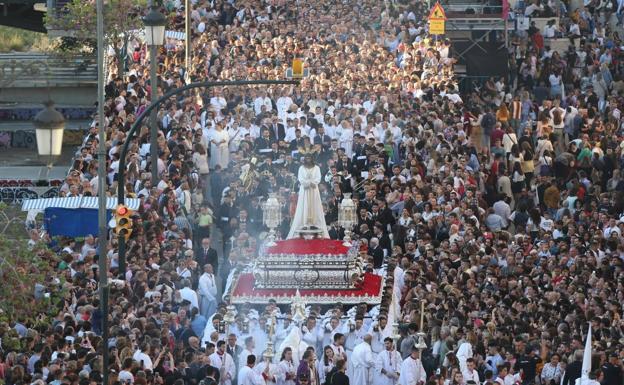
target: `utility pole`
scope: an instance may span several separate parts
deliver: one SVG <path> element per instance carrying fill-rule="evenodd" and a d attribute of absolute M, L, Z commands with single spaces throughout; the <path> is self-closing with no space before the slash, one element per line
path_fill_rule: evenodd
<path fill-rule="evenodd" d="M 158 145 L 158 132 L 157 111 L 153 109 L 150 115 L 150 149 L 151 171 L 151 175 L 152 187 L 155 187 L 158 183 L 158 160 L 159 156 Z M 154 45 L 149 46 L 150 52 L 150 68 L 151 104 L 158 98 L 157 63 L 157 55 L 158 47 Z"/>
<path fill-rule="evenodd" d="M 98 137 L 99 141 L 97 155 L 98 153 L 98 242 L 99 286 L 102 338 L 101 347 L 103 384 L 108 385 L 108 283 L 107 242 L 106 199 L 106 172 L 107 168 L 106 155 L 105 120 L 104 115 L 104 99 L 105 95 L 104 82 L 104 23 L 103 0 L 96 0 L 96 9 L 97 19 L 96 23 L 97 43 L 98 87 L 97 85 L 98 97 Z"/>
<path fill-rule="evenodd" d="M 190 77 L 191 69 L 191 15 L 191 0 L 185 0 L 185 32 L 186 36 L 185 41 L 185 79 L 188 85 L 191 81 Z"/>

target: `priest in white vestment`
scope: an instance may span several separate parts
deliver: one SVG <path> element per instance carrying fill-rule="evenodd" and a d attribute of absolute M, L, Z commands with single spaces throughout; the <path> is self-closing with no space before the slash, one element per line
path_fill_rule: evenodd
<path fill-rule="evenodd" d="M 376 385 L 394 385 L 398 384 L 401 371 L 402 361 L 401 353 L 394 349 L 394 344 L 391 338 L 388 337 L 384 339 L 384 350 L 377 355 L 377 364 L 373 383 Z"/>
<path fill-rule="evenodd" d="M 316 227 L 321 233 L 321 238 L 329 238 L 329 236 L 324 216 L 324 212 L 318 186 L 321 181 L 321 175 L 320 168 L 313 163 L 312 155 L 308 153 L 304 157 L 304 163 L 299 168 L 298 175 L 298 179 L 300 186 L 296 210 L 287 239 L 297 238 L 297 231 L 304 227 Z"/>
<path fill-rule="evenodd" d="M 210 263 L 203 266 L 205 272 L 200 276 L 198 285 L 199 303 L 200 313 L 207 319 L 211 317 L 216 312 L 217 306 L 217 291 L 216 280 L 213 271 L 213 267 Z"/>
<path fill-rule="evenodd" d="M 416 347 L 412 347 L 411 355 L 406 358 L 401 365 L 399 381 L 399 385 L 412 385 L 423 384 L 427 381 L 427 376 L 421 361 L 420 358 L 420 352 Z"/>
<path fill-rule="evenodd" d="M 359 344 L 355 347 L 351 356 L 353 371 L 351 376 L 353 384 L 364 385 L 372 385 L 373 373 L 375 363 L 373 356 L 371 345 L 372 337 L 370 334 L 364 335 L 364 341 Z"/>

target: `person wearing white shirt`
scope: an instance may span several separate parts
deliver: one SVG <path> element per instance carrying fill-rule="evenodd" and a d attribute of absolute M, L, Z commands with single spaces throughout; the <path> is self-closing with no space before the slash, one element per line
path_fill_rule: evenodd
<path fill-rule="evenodd" d="M 253 337 L 255 342 L 255 346 L 254 353 L 257 357 L 261 357 L 265 349 L 270 338 L 266 332 L 267 328 L 267 320 L 265 317 L 261 317 L 258 322 L 256 327 L 250 332 Z"/>
<path fill-rule="evenodd" d="M 505 199 L 502 195 L 499 200 L 494 203 L 493 208 L 495 213 L 499 215 L 502 219 L 503 228 L 507 228 L 509 225 L 509 219 L 511 215 L 511 208 L 507 201 L 509 198 Z"/>
<path fill-rule="evenodd" d="M 316 318 L 312 317 L 308 317 L 306 324 L 302 329 L 302 337 L 303 341 L 309 345 L 315 348 L 315 351 L 319 352 L 320 350 L 319 346 L 323 339 L 323 333 L 321 329 L 317 327 Z"/>
<path fill-rule="evenodd" d="M 245 346 L 241 353 L 240 353 L 238 357 L 239 361 L 239 366 L 245 365 L 243 364 L 247 361 L 247 357 L 255 354 L 253 352 L 255 348 L 255 342 L 252 336 L 249 336 L 244 339 L 244 344 Z M 240 385 L 240 377 L 238 377 L 239 383 Z"/>
<path fill-rule="evenodd" d="M 253 369 L 255 365 L 256 359 L 255 355 L 251 354 L 245 358 L 246 365 L 241 368 L 239 372 L 237 377 L 238 381 L 238 385 L 265 385 L 265 382 L 262 376 L 255 371 Z"/>
<path fill-rule="evenodd" d="M 334 356 L 334 360 L 341 359 L 339 358 L 345 359 L 347 358 L 345 349 L 343 345 L 344 345 L 344 335 L 341 333 L 335 333 L 333 337 L 333 342 L 329 345 L 332 350 L 333 350 Z"/>
<path fill-rule="evenodd" d="M 336 333 L 340 334 L 339 332 L 342 327 L 338 318 L 333 315 L 329 320 L 324 327 L 324 336 L 322 344 L 325 346 L 331 345 L 335 340 Z"/>
<path fill-rule="evenodd" d="M 411 355 L 404 359 L 401 365 L 400 371 L 399 384 L 402 385 L 416 385 L 420 383 L 425 383 L 427 379 L 426 373 L 419 357 L 420 355 L 419 350 L 413 345 Z"/>
<path fill-rule="evenodd" d="M 210 99 L 210 104 L 218 114 L 220 111 L 224 109 L 227 105 L 225 98 L 215 91 L 215 95 Z"/>
<path fill-rule="evenodd" d="M 569 28 L 568 32 L 571 38 L 576 38 L 581 36 L 580 27 L 578 23 L 573 21 L 570 25 Z"/>
<path fill-rule="evenodd" d="M 378 355 L 377 360 L 377 364 L 378 372 L 376 369 L 375 385 L 395 385 L 399 379 L 402 360 L 400 353 L 394 349 L 393 340 L 387 336 L 384 341 L 385 350 Z M 381 374 L 378 378 L 377 374 Z"/>
<path fill-rule="evenodd" d="M 278 115 L 282 120 L 285 116 L 286 116 L 289 109 L 293 102 L 292 98 L 288 95 L 288 91 L 284 91 L 282 95 L 277 99 L 276 104 Z"/>
<path fill-rule="evenodd" d="M 217 292 L 216 281 L 214 276 L 213 267 L 211 264 L 204 264 L 204 273 L 200 276 L 198 285 L 199 303 L 200 313 L 207 319 L 215 313 L 217 306 L 217 298 L 216 300 Z"/>
<path fill-rule="evenodd" d="M 231 385 L 234 377 L 236 368 L 232 356 L 226 352 L 226 341 L 220 340 L 217 344 L 217 349 L 214 353 L 209 356 L 210 365 L 220 370 L 221 379 L 220 377 L 221 384 L 226 385 Z"/>
<path fill-rule="evenodd" d="M 270 112 L 272 109 L 272 103 L 271 99 L 267 96 L 266 91 L 262 90 L 260 94 L 254 101 L 254 111 L 256 115 L 260 115 L 262 112 L 262 107 L 265 106 L 265 112 Z"/>
<path fill-rule="evenodd" d="M 475 368 L 475 363 L 473 358 L 468 358 L 466 361 L 466 369 L 462 371 L 462 374 L 464 378 L 465 383 L 468 383 L 470 381 L 474 381 L 475 385 L 479 385 L 480 383 L 479 376 L 477 371 Z"/>
<path fill-rule="evenodd" d="M 364 338 L 367 334 L 366 329 L 363 325 L 363 317 L 357 317 L 355 321 L 355 327 L 346 334 L 346 338 L 345 347 L 348 351 L 352 350 L 364 340 Z"/>
<path fill-rule="evenodd" d="M 556 33 L 557 27 L 554 20 L 550 20 L 547 24 L 543 29 L 543 37 L 546 38 L 554 38 Z"/>
<path fill-rule="evenodd" d="M 138 362 L 140 370 L 153 370 L 153 364 L 151 359 L 148 354 L 144 353 L 150 350 L 150 346 L 149 343 L 145 343 L 139 348 L 141 349 L 136 350 L 132 357 L 134 361 Z"/>
<path fill-rule="evenodd" d="M 377 103 L 377 96 L 375 95 L 370 95 L 372 96 L 368 99 L 370 100 L 365 101 L 362 106 L 363 106 L 369 114 L 373 111 Z"/>
<path fill-rule="evenodd" d="M 524 15 L 528 17 L 533 15 L 533 13 L 538 12 L 542 12 L 544 11 L 544 7 L 535 3 L 533 3 L 528 6 L 525 9 Z"/>
<path fill-rule="evenodd" d="M 466 339 L 466 341 L 462 343 L 459 347 L 457 351 L 456 356 L 459 362 L 460 369 L 463 373 L 467 368 L 467 360 L 473 357 L 472 343 L 471 342 L 477 340 L 473 335 L 469 335 Z"/>
<path fill-rule="evenodd" d="M 197 294 L 191 287 L 190 281 L 187 279 L 183 279 L 181 282 L 182 289 L 179 290 L 179 293 L 182 300 L 187 300 L 191 303 L 191 308 L 197 308 L 199 311 L 199 304 Z"/>

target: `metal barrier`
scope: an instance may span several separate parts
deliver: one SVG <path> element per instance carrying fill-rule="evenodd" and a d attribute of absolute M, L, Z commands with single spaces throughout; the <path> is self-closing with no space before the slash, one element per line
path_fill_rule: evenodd
<path fill-rule="evenodd" d="M 0 86 L 16 88 L 53 86 L 70 86 L 95 83 L 97 79 L 97 72 L 96 57 L 88 55 L 76 55 L 64 56 L 50 55 L 43 53 L 9 53 L 0 55 Z"/>
<path fill-rule="evenodd" d="M 59 187 L 57 186 L 37 187 L 34 186 L 30 187 L 0 187 L 0 201 L 10 205 L 13 204 L 21 204 L 24 199 L 51 198 L 59 196 Z"/>

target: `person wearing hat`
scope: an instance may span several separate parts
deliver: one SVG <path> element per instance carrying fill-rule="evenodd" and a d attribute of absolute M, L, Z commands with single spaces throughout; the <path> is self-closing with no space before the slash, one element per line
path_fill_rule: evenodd
<path fill-rule="evenodd" d="M 408 357 L 404 359 L 401 365 L 400 370 L 399 384 L 401 385 L 424 384 L 428 378 L 420 358 L 420 351 L 415 345 L 411 345 L 411 353 Z"/>

